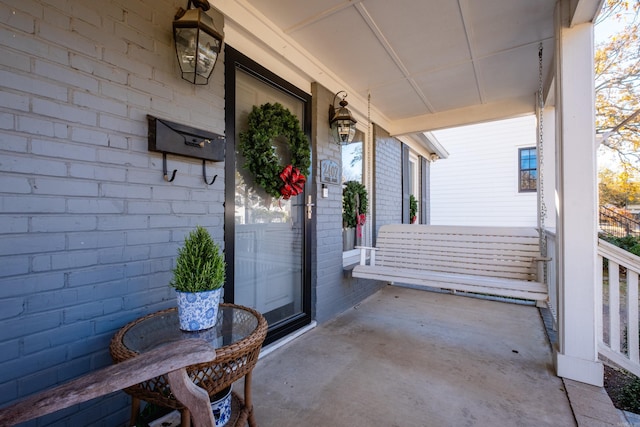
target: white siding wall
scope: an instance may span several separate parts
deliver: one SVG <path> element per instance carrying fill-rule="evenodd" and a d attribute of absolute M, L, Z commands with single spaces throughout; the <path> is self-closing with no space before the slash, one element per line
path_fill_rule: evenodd
<path fill-rule="evenodd" d="M 535 192 L 518 193 L 518 148 L 536 146 L 536 126 L 535 115 L 502 121 L 468 126 L 434 132 L 439 141 L 450 154 L 449 158 L 436 161 L 431 168 L 431 223 L 447 225 L 508 226 L 537 226 L 537 196 Z"/>

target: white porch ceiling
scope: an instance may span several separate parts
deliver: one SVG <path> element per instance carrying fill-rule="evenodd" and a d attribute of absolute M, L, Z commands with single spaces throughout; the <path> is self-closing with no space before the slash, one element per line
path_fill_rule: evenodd
<path fill-rule="evenodd" d="M 370 0 L 355 1 L 334 0 L 247 0 L 248 3 L 341 79 L 364 100 L 370 91 L 373 105 L 392 125 L 392 134 L 406 134 L 534 112 L 534 95 L 538 86 L 538 46 L 543 43 L 543 75 L 548 77 L 553 57 L 554 16 L 555 0 Z M 581 0 L 592 3 L 599 0 Z"/>

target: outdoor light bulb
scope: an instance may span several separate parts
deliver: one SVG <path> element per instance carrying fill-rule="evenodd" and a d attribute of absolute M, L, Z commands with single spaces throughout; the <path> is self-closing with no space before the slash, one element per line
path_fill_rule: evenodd
<path fill-rule="evenodd" d="M 348 142 L 352 141 L 355 135 L 355 127 L 351 126 L 350 120 L 341 120 L 338 122 L 340 138 L 344 142 Z"/>
<path fill-rule="evenodd" d="M 343 123 L 339 123 L 338 126 L 338 131 L 339 139 L 344 143 L 348 142 L 349 133 L 347 127 L 346 129 Z"/>

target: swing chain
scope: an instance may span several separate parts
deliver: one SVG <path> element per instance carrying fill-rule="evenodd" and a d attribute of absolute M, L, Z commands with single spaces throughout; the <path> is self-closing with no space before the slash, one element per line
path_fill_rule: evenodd
<path fill-rule="evenodd" d="M 538 55 L 539 59 L 538 64 L 538 83 L 537 104 L 536 108 L 538 123 L 538 139 L 537 143 L 538 153 L 538 177 L 540 228 L 540 250 L 543 257 L 547 257 L 547 240 L 545 234 L 545 219 L 547 215 L 547 209 L 545 201 L 544 190 L 544 131 L 543 114 L 544 108 L 543 85 L 543 44 L 540 42 Z M 546 279 L 546 262 L 544 267 Z"/>

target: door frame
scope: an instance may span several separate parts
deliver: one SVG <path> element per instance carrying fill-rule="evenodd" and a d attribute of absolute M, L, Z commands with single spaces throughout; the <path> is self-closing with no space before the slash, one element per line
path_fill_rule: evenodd
<path fill-rule="evenodd" d="M 235 114 L 236 92 L 236 72 L 240 70 L 273 87 L 303 102 L 303 119 L 301 123 L 302 129 L 307 138 L 311 142 L 311 115 L 312 111 L 311 100 L 311 95 L 295 86 L 228 45 L 225 45 L 225 134 L 226 139 L 225 152 L 225 201 L 224 224 L 225 257 L 226 265 L 225 301 L 234 303 L 235 271 L 235 161 L 236 143 Z M 311 220 L 304 214 L 304 225 L 303 236 L 304 240 L 302 266 L 303 271 L 302 300 L 302 313 L 284 323 L 280 322 L 273 326 L 269 326 L 265 344 L 275 341 L 311 323 L 311 243 L 312 233 Z M 311 170 L 305 185 L 304 194 L 300 195 L 303 204 L 307 204 L 307 198 L 311 193 Z"/>

